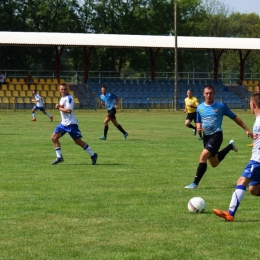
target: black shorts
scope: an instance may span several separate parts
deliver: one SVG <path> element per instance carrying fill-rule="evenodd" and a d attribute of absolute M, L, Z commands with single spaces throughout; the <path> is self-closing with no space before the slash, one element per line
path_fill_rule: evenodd
<path fill-rule="evenodd" d="M 204 149 L 205 149 L 211 152 L 213 158 L 218 152 L 220 147 L 223 141 L 223 133 L 221 132 L 217 132 L 211 135 L 204 135 L 203 137 Z"/>
<path fill-rule="evenodd" d="M 186 119 L 186 120 L 190 120 L 190 123 L 193 119 L 196 124 L 196 112 L 193 113 L 188 113 Z"/>
<path fill-rule="evenodd" d="M 114 108 L 110 109 L 112 110 L 108 110 L 107 109 L 108 113 L 107 117 L 112 118 L 112 119 L 117 117 L 115 116 L 116 114 L 116 109 Z"/>

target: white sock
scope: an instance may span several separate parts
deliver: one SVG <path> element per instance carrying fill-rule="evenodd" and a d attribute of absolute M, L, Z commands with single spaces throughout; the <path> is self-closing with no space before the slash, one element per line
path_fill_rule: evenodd
<path fill-rule="evenodd" d="M 94 154 L 94 153 L 91 148 L 90 148 L 88 144 L 86 144 L 86 145 L 83 149 L 91 156 L 95 155 Z"/>
<path fill-rule="evenodd" d="M 50 119 L 51 115 L 47 112 L 46 113 L 46 114 Z"/>
<path fill-rule="evenodd" d="M 238 185 L 237 184 L 236 189 L 233 194 L 232 197 L 229 208 L 229 213 L 233 216 L 234 216 L 245 194 L 246 190 L 246 186 L 242 185 Z"/>
<path fill-rule="evenodd" d="M 37 118 L 36 117 L 35 113 L 32 113 L 32 114 L 33 119 Z"/>
<path fill-rule="evenodd" d="M 61 148 L 62 147 L 59 147 L 55 148 L 55 150 L 57 158 L 61 158 L 62 157 Z"/>

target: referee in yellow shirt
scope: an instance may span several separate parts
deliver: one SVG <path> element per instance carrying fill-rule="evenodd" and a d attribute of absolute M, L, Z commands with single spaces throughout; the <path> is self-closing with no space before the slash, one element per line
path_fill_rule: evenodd
<path fill-rule="evenodd" d="M 196 126 L 192 125 L 191 123 L 193 120 L 196 125 L 196 109 L 199 104 L 196 97 L 193 96 L 193 92 L 192 89 L 188 89 L 187 92 L 187 96 L 184 101 L 185 101 L 185 106 L 184 113 L 187 113 L 187 118 L 186 116 L 185 124 L 188 128 L 192 128 L 195 136 L 197 132 L 196 130 Z M 199 133 L 199 140 L 203 140 L 202 135 L 203 134 Z"/>

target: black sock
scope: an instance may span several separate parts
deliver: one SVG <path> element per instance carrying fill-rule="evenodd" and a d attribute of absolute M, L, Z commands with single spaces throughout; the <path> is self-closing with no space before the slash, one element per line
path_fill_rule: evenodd
<path fill-rule="evenodd" d="M 108 126 L 107 124 L 104 128 L 104 136 L 107 137 L 108 127 Z"/>
<path fill-rule="evenodd" d="M 233 148 L 232 144 L 228 144 L 230 145 L 227 145 L 224 149 L 219 152 L 218 151 L 218 156 L 219 162 L 221 162 L 229 152 L 229 151 L 233 149 Z"/>
<path fill-rule="evenodd" d="M 195 130 L 196 130 L 196 127 L 191 124 L 190 124 L 186 127 L 191 128 Z"/>
<path fill-rule="evenodd" d="M 122 127 L 123 126 L 119 125 L 117 127 L 119 131 L 121 131 L 124 135 L 126 133 Z"/>
<path fill-rule="evenodd" d="M 207 169 L 207 163 L 199 163 L 199 166 L 198 166 L 196 175 L 194 179 L 194 183 L 197 185 L 198 185 L 203 176 Z"/>

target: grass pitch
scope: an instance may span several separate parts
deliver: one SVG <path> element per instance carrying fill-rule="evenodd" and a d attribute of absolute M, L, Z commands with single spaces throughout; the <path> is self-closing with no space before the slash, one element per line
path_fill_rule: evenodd
<path fill-rule="evenodd" d="M 123 142 L 123 135 L 110 123 L 107 141 L 98 140 L 103 133 L 103 121 L 106 115 L 105 110 L 95 112 L 79 110 L 75 112 L 83 138 L 98 155 L 97 165 L 92 166 L 89 156 L 66 135 L 60 139 L 65 162 L 58 165 L 50 165 L 56 156 L 50 139 L 53 129 L 59 122 L 59 112 L 51 111 L 55 119 L 52 123 L 40 112 L 36 113 L 38 122 L 31 122 L 31 111 L 0 111 L 1 166 L 0 171 L 0 259 L 17 259 L 21 260 L 40 259 L 152 259 L 255 259 L 259 256 L 258 245 L 259 236 L 258 232 L 260 208 L 259 199 L 247 193 L 232 224 L 212 214 L 212 208 L 227 209 L 237 180 L 251 155 L 251 148 L 246 146 L 250 141 L 243 130 L 228 118 L 223 121 L 224 135 L 223 147 L 233 138 L 239 147 L 239 153 L 231 151 L 223 162 L 216 168 L 209 167 L 197 190 L 188 190 L 183 187 L 192 182 L 197 169 L 199 155 L 202 149 L 202 141 L 193 136 L 192 130 L 184 126 L 185 116 L 182 112 L 156 111 L 119 111 L 117 115 L 118 121 L 129 134 L 127 140 Z M 201 214 L 188 213 L 187 204 L 189 199 L 200 195 L 207 203 L 206 213 Z M 255 119 L 250 111 L 235 111 L 251 129 Z"/>

